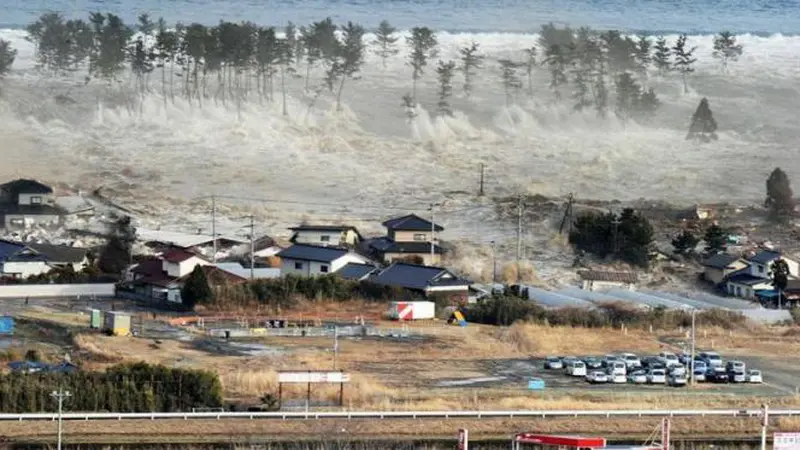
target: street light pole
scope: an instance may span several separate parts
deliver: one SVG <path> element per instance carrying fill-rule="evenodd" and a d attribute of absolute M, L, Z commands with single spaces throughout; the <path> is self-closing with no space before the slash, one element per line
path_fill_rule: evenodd
<path fill-rule="evenodd" d="M 57 450 L 61 450 L 62 446 L 62 426 L 63 404 L 64 399 L 71 397 L 71 393 L 69 391 L 65 391 L 61 388 L 57 391 L 52 391 L 50 395 L 58 401 L 58 420 L 57 443 Z"/>
<path fill-rule="evenodd" d="M 691 312 L 691 335 L 690 376 L 690 381 L 692 386 L 696 385 L 695 384 L 695 363 L 696 341 L 696 314 L 697 310 L 693 308 Z"/>
<path fill-rule="evenodd" d="M 495 240 L 491 241 L 492 248 L 493 268 L 493 274 L 492 279 L 493 283 L 497 283 L 497 270 L 496 249 L 496 245 Z"/>

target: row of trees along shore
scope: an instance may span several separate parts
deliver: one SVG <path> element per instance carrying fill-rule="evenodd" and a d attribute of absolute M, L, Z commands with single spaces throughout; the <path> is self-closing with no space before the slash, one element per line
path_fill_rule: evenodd
<path fill-rule="evenodd" d="M 205 100 L 241 105 L 245 100 L 274 101 L 279 90 L 286 115 L 286 79 L 303 77 L 310 107 L 327 90 L 334 96 L 339 109 L 346 84 L 359 79 L 366 53 L 371 50 L 385 65 L 400 53 L 400 34 L 386 21 L 381 22 L 368 43 L 364 26 L 350 22 L 338 26 L 329 18 L 300 27 L 290 23 L 281 29 L 244 22 L 238 23 L 222 21 L 214 27 L 201 24 L 167 24 L 163 19 L 153 20 L 146 13 L 139 16 L 136 24 L 125 24 L 121 18 L 111 13 L 91 13 L 88 20 L 66 19 L 59 13 L 46 13 L 27 27 L 28 39 L 34 44 L 37 68 L 52 76 L 84 73 L 86 83 L 100 79 L 110 88 L 127 80 L 140 96 L 153 92 L 152 79 L 160 79 L 164 104 L 180 97 L 201 107 Z M 576 29 L 548 24 L 541 27 L 537 45 L 496 61 L 497 77 L 509 105 L 524 96 L 533 97 L 536 80 L 544 78 L 556 101 L 568 102 L 578 111 L 593 107 L 603 118 L 610 110 L 623 119 L 651 116 L 660 105 L 656 94 L 648 84 L 648 75 L 679 72 L 688 91 L 687 78 L 695 69 L 695 49 L 683 34 L 670 44 L 664 37 L 628 36 L 616 30 L 598 32 L 585 27 Z M 428 27 L 413 27 L 404 42 L 408 49 L 405 61 L 411 72 L 411 91 L 403 97 L 403 104 L 412 118 L 418 102 L 417 86 L 432 64 L 439 85 L 437 107 L 439 114 L 452 115 L 451 101 L 457 76 L 465 98 L 471 96 L 478 71 L 488 65 L 479 44 L 474 41 L 459 49 L 458 60 L 439 60 L 437 33 Z M 743 53 L 733 34 L 724 31 L 714 38 L 714 57 L 719 59 L 723 71 Z M 17 52 L 5 41 L 0 41 L 0 77 L 9 71 Z M 548 77 L 534 76 L 543 69 Z"/>

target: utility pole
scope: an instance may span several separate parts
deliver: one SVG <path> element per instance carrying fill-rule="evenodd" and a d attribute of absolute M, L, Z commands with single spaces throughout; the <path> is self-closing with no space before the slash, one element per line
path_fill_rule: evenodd
<path fill-rule="evenodd" d="M 212 202 L 211 210 L 212 220 L 212 233 L 213 249 L 212 262 L 216 263 L 217 247 L 216 224 L 216 208 L 215 195 L 212 194 L 211 200 Z"/>
<path fill-rule="evenodd" d="M 614 231 L 613 235 L 614 243 L 613 253 L 616 255 L 618 252 L 618 228 L 621 223 L 620 217 L 615 214 L 612 223 L 614 226 Z"/>
<path fill-rule="evenodd" d="M 333 363 L 333 370 L 336 371 L 337 367 L 338 353 L 339 349 L 338 328 L 337 326 L 334 326 L 334 343 L 333 350 L 334 354 Z"/>
<path fill-rule="evenodd" d="M 57 391 L 52 391 L 50 395 L 58 401 L 58 420 L 57 443 L 57 450 L 61 450 L 62 446 L 62 426 L 63 406 L 63 402 L 65 398 L 71 397 L 71 393 L 69 391 L 65 391 L 61 388 Z"/>
<path fill-rule="evenodd" d="M 522 239 L 522 215 L 523 211 L 522 196 L 521 194 L 518 195 L 517 214 L 517 242 L 516 259 L 517 279 L 519 282 L 520 276 L 519 277 L 520 266 Z"/>
<path fill-rule="evenodd" d="M 480 175 L 479 196 L 484 196 L 484 170 L 485 166 L 482 162 L 480 165 Z"/>
<path fill-rule="evenodd" d="M 693 387 L 695 384 L 695 363 L 696 341 L 696 313 L 697 311 L 694 307 L 691 311 L 691 346 L 690 359 L 690 382 Z"/>
<path fill-rule="evenodd" d="M 435 231 L 436 233 L 435 226 L 434 206 L 433 202 L 430 206 L 431 214 L 431 231 L 430 254 L 431 260 L 430 264 L 433 265 L 435 258 Z"/>
<path fill-rule="evenodd" d="M 254 279 L 254 215 L 249 215 L 250 223 L 249 221 L 250 236 L 249 234 L 250 240 L 250 280 L 253 281 Z"/>
<path fill-rule="evenodd" d="M 769 416 L 768 413 L 768 405 L 763 403 L 762 408 L 762 416 L 761 439 L 761 450 L 767 450 L 767 432 Z"/>
<path fill-rule="evenodd" d="M 491 241 L 492 248 L 493 270 L 493 274 L 492 279 L 493 283 L 497 283 L 497 268 L 496 249 L 496 245 L 495 240 Z"/>

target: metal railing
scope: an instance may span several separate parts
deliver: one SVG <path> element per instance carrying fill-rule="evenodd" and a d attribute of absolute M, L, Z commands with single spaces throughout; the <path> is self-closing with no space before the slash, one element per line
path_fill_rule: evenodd
<path fill-rule="evenodd" d="M 219 420 L 225 419 L 276 420 L 368 419 L 468 418 L 472 419 L 491 418 L 525 418 L 632 417 L 760 417 L 763 411 L 758 409 L 677 410 L 530 410 L 508 411 L 364 411 L 342 412 L 183 412 L 161 413 L 64 413 L 61 419 L 70 421 L 131 420 Z M 58 413 L 27 413 L 25 414 L 0 414 L 0 421 L 57 421 Z M 769 416 L 800 416 L 800 409 L 770 409 Z"/>

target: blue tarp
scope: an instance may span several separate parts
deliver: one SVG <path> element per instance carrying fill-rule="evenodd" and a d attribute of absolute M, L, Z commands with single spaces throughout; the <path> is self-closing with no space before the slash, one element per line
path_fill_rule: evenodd
<path fill-rule="evenodd" d="M 9 369 L 14 372 L 20 372 L 31 373 L 40 372 L 63 373 L 73 372 L 78 370 L 77 366 L 68 362 L 64 362 L 57 364 L 49 364 L 40 362 L 26 361 L 15 361 L 8 363 Z"/>
<path fill-rule="evenodd" d="M 13 317 L 9 316 L 0 316 L 0 335 L 13 335 L 15 330 L 15 321 Z"/>

